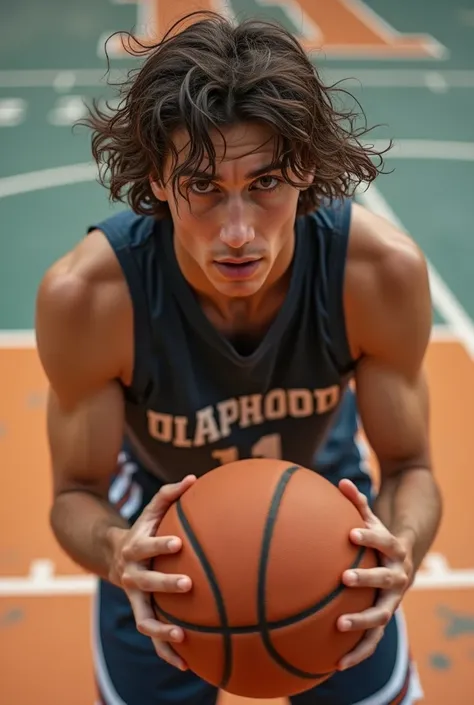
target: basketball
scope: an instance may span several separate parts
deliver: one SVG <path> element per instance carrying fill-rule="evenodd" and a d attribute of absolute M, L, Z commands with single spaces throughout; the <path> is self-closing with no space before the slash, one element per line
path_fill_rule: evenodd
<path fill-rule="evenodd" d="M 194 584 L 188 594 L 161 593 L 152 595 L 157 619 L 181 626 L 185 632 L 185 640 L 172 646 L 195 673 L 215 686 L 243 697 L 266 698 L 289 696 L 310 688 L 332 675 L 340 658 L 354 648 L 364 632 L 342 632 L 337 629 L 337 620 L 342 614 L 361 611 L 373 605 L 376 595 L 374 589 L 345 587 L 342 582 L 342 572 L 352 567 L 370 568 L 377 565 L 376 552 L 353 544 L 349 537 L 350 530 L 363 525 L 359 512 L 337 488 L 315 472 L 280 460 L 250 459 L 224 465 L 200 477 L 166 513 L 156 535 L 178 535 L 184 544 L 178 553 L 159 556 L 151 563 L 156 571 L 188 574 Z"/>

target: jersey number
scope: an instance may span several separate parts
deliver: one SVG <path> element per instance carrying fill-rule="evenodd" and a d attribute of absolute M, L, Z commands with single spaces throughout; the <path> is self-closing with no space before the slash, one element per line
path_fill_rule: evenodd
<path fill-rule="evenodd" d="M 251 448 L 251 457 L 256 458 L 265 458 L 282 459 L 282 447 L 280 434 L 270 434 L 261 437 Z M 212 457 L 217 460 L 222 464 L 225 464 L 238 461 L 239 457 L 238 447 L 233 446 L 223 449 L 216 450 L 212 452 Z"/>

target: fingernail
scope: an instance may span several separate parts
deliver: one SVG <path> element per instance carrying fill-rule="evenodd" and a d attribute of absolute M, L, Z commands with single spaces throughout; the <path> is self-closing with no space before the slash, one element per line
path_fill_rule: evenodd
<path fill-rule="evenodd" d="M 363 537 L 363 533 L 361 531 L 357 530 L 353 532 L 353 536 L 354 540 L 358 541 L 362 541 Z"/>
<path fill-rule="evenodd" d="M 176 629 L 172 629 L 170 632 L 170 636 L 172 640 L 176 641 L 180 641 L 181 639 L 181 633 L 180 631 Z"/>
<path fill-rule="evenodd" d="M 345 576 L 345 582 L 349 583 L 350 584 L 356 584 L 358 580 L 358 576 L 356 572 L 354 571 L 348 571 Z"/>
<path fill-rule="evenodd" d="M 181 590 L 188 590 L 191 586 L 191 582 L 189 578 L 183 577 L 184 578 L 179 578 L 177 582 L 177 587 Z"/>
<path fill-rule="evenodd" d="M 343 630 L 347 630 L 351 628 L 352 624 L 351 620 L 347 619 L 343 619 L 340 623 L 340 629 Z"/>
<path fill-rule="evenodd" d="M 180 540 L 177 538 L 172 538 L 174 539 L 170 539 L 167 543 L 167 548 L 171 550 L 174 550 L 180 547 Z"/>

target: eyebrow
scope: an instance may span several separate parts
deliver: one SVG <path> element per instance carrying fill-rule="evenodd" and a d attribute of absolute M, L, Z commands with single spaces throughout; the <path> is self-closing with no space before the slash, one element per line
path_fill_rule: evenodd
<path fill-rule="evenodd" d="M 272 171 L 281 170 L 282 164 L 278 162 L 273 162 L 258 168 L 245 174 L 245 179 L 252 179 Z M 187 169 L 181 172 L 181 176 L 191 176 L 209 180 L 223 181 L 222 177 L 217 173 L 213 175 L 209 173 L 209 171 Z"/>

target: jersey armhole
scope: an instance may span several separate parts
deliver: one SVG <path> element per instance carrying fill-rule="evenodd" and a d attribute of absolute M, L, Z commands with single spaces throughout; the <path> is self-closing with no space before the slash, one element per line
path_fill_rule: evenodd
<path fill-rule="evenodd" d="M 131 384 L 126 385 L 120 379 L 125 395 L 132 401 L 139 404 L 146 396 L 150 381 L 148 371 L 150 367 L 147 353 L 151 348 L 151 330 L 147 297 L 143 288 L 142 277 L 134 257 L 130 256 L 130 246 L 128 242 L 124 242 L 116 228 L 113 233 L 108 230 L 106 223 L 101 223 L 88 229 L 88 232 L 95 229 L 100 231 L 106 238 L 112 250 L 120 265 L 130 294 L 133 312 L 133 367 Z"/>
<path fill-rule="evenodd" d="M 348 246 L 350 234 L 352 203 L 351 199 L 347 199 L 334 205 L 333 211 L 334 219 L 331 229 L 327 232 L 325 245 L 326 289 L 325 293 L 327 314 L 326 323 L 327 342 L 329 351 L 339 372 L 343 375 L 349 374 L 354 368 L 356 361 L 351 352 L 347 336 L 347 332 L 344 299 L 345 277 Z"/>

